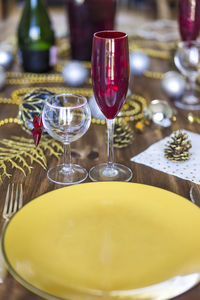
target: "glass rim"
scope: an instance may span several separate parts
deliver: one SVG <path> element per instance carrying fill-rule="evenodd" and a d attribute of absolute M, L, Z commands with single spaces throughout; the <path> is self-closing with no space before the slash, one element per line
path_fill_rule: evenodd
<path fill-rule="evenodd" d="M 87 98 L 84 96 L 76 94 L 68 93 L 59 93 L 61 94 L 56 94 L 49 97 L 45 103 L 45 105 L 49 105 L 48 106 L 53 108 L 56 109 L 67 109 L 65 110 L 77 109 L 83 107 L 87 104 Z M 82 104 L 78 104 L 73 106 L 66 107 L 62 107 L 57 105 L 54 105 L 48 102 L 52 100 L 51 99 L 58 97 L 62 97 L 60 96 L 68 96 L 81 99 L 83 100 L 83 103 Z"/>
<path fill-rule="evenodd" d="M 93 36 L 95 36 L 93 37 L 97 39 L 108 40 L 108 39 L 113 40 L 123 39 L 129 36 L 128 35 L 128 34 L 124 32 L 116 30 L 105 30 L 101 31 L 95 32 Z M 122 35 L 120 36 L 112 37 L 108 37 L 98 36 L 105 33 L 111 33 L 109 34 L 116 33 Z"/>

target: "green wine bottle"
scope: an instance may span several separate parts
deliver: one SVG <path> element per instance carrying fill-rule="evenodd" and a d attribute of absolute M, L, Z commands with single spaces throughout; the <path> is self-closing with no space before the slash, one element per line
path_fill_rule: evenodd
<path fill-rule="evenodd" d="M 25 0 L 25 5 L 20 23 L 18 29 L 18 37 L 19 59 L 25 71 L 29 72 L 38 73 L 48 72 L 55 63 L 56 61 L 56 56 L 55 37 L 47 11 L 47 8 L 43 0 Z"/>

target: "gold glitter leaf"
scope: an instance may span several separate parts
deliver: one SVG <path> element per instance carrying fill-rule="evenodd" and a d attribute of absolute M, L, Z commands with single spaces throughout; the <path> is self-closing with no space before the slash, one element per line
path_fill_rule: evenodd
<path fill-rule="evenodd" d="M 58 159 L 61 154 L 63 150 L 62 146 L 56 141 L 48 137 L 42 137 L 39 145 L 36 149 L 32 138 L 29 138 L 14 136 L 9 139 L 2 139 L 0 142 L 0 181 L 2 182 L 3 177 L 7 177 L 9 178 L 13 175 L 8 172 L 8 169 L 16 169 L 20 170 L 25 177 L 27 174 L 30 174 L 33 168 L 33 164 L 36 163 L 40 165 L 45 170 L 47 166 L 47 162 L 45 154 L 46 152 L 50 156 L 54 156 Z"/>

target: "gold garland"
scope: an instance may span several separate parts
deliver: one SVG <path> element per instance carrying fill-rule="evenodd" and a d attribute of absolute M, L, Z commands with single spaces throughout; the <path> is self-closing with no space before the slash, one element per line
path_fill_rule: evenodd
<path fill-rule="evenodd" d="M 17 99 L 16 101 L 10 98 L 6 98 L 0 97 L 0 103 L 3 104 L 10 104 L 19 105 L 19 101 Z"/>
<path fill-rule="evenodd" d="M 68 59 L 63 62 L 60 62 L 55 65 L 54 69 L 57 73 L 38 74 L 25 72 L 11 72 L 11 71 L 6 73 L 7 78 L 6 80 L 6 84 L 11 85 L 20 85 L 33 84 L 56 83 L 64 83 L 64 81 L 63 77 L 61 73 L 63 68 L 66 61 L 70 61 Z M 166 51 L 157 50 L 143 47 L 139 45 L 134 42 L 130 42 L 130 50 L 135 51 L 133 50 L 138 50 L 143 52 L 150 56 L 150 57 L 162 59 L 167 60 L 170 58 L 170 53 Z M 161 79 L 163 75 L 162 73 L 148 71 L 143 75 L 149 78 L 160 79 Z M 82 62 L 85 67 L 89 69 L 91 68 L 91 62 L 89 61 L 84 61 Z M 91 78 L 88 78 L 86 83 L 91 84 Z"/>
<path fill-rule="evenodd" d="M 159 72 L 155 72 L 147 70 L 147 71 L 144 72 L 144 76 L 148 78 L 160 80 L 163 78 L 164 74 L 164 73 Z"/>
<path fill-rule="evenodd" d="M 126 121 L 134 121 L 142 119 L 144 116 L 144 109 L 147 105 L 147 100 L 143 97 L 139 95 L 133 94 L 127 98 L 125 103 L 118 117 L 118 118 L 122 118 Z M 0 103 L 5 104 L 11 104 L 20 105 L 21 101 L 26 94 L 30 93 L 34 90 L 39 88 L 40 87 L 31 88 L 33 87 L 29 88 L 23 88 L 15 90 L 11 95 L 11 98 L 0 98 Z M 69 93 L 80 94 L 88 98 L 92 96 L 93 92 L 92 88 L 67 88 L 43 87 L 43 89 L 46 89 L 52 92 L 59 93 Z M 5 119 L 0 121 L 0 126 L 13 123 L 21 125 L 21 121 L 16 118 L 7 118 Z M 105 124 L 105 120 L 101 120 L 93 118 L 92 119 L 92 123 L 100 124 L 103 125 Z"/>
<path fill-rule="evenodd" d="M 32 88 L 23 88 L 15 90 L 11 95 L 11 98 L 0 97 L 0 104 L 11 104 L 20 105 L 22 99 L 26 94 L 31 92 L 36 89 L 38 89 L 41 87 L 34 87 L 36 88 L 30 87 Z M 56 93 L 69 93 L 80 94 L 86 97 L 88 97 L 92 96 L 93 92 L 92 88 L 59 88 L 43 87 L 41 88 L 46 89 Z"/>
<path fill-rule="evenodd" d="M 135 51 L 135 50 L 143 52 L 147 54 L 151 57 L 156 58 L 167 60 L 170 59 L 170 53 L 166 51 L 157 50 L 148 48 L 145 48 L 138 45 L 133 42 L 129 47 L 129 48 L 131 51 Z"/>
<path fill-rule="evenodd" d="M 88 97 L 92 96 L 93 92 L 92 88 L 70 88 L 48 87 L 42 87 L 42 89 L 46 89 L 52 92 L 59 93 L 67 93 L 80 94 L 86 97 Z M 31 92 L 36 89 L 39 89 L 40 87 L 34 87 L 30 88 L 24 88 L 18 89 L 13 92 L 11 96 L 11 98 L 20 104 L 21 102 L 21 100 L 26 94 Z"/>
<path fill-rule="evenodd" d="M 31 84 L 35 84 L 54 83 L 64 83 L 64 80 L 61 74 L 41 74 L 18 72 L 7 72 L 6 76 L 7 74 L 6 84 L 12 85 Z"/>
<path fill-rule="evenodd" d="M 6 75 L 7 75 L 6 84 L 9 85 L 18 85 L 35 84 L 54 83 L 63 83 L 65 82 L 63 78 L 62 74 L 55 74 L 57 73 L 49 74 L 50 73 L 44 74 L 27 73 L 21 72 L 7 72 Z M 86 84 L 91 84 L 91 78 L 89 78 L 86 80 Z M 61 69 L 61 63 L 58 67 L 58 69 Z"/>
<path fill-rule="evenodd" d="M 64 83 L 63 77 L 61 73 L 64 65 L 69 60 L 70 50 L 70 43 L 68 38 L 62 38 L 57 41 L 58 51 L 58 56 L 62 60 L 54 66 L 54 70 L 58 73 L 37 74 L 33 73 L 17 72 L 6 72 L 7 77 L 6 84 L 11 85 L 20 85 L 33 84 L 56 83 Z M 137 39 L 139 38 L 133 35 L 129 37 L 129 48 L 131 51 L 138 50 L 143 52 L 149 55 L 150 57 L 168 60 L 170 59 L 170 51 L 175 47 L 176 43 L 170 43 L 156 42 L 156 46 L 160 49 L 156 50 L 145 46 L 148 41 L 141 39 Z M 164 73 L 155 72 L 147 70 L 143 75 L 148 78 L 158 79 L 162 79 Z M 91 68 L 91 61 L 82 61 L 83 65 L 87 68 Z M 91 84 L 91 77 L 87 81 L 88 84 Z M 12 44 L 16 44 L 16 40 L 14 43 L 12 40 Z"/>
<path fill-rule="evenodd" d="M 35 84 L 54 83 L 63 83 L 65 82 L 62 75 L 60 74 L 41 74 L 27 73 L 23 73 L 9 72 L 9 75 L 7 76 L 6 83 L 8 85 L 18 85 Z M 147 70 L 144 74 L 145 77 L 155 79 L 162 79 L 164 75 L 164 73 Z M 86 84 L 91 84 L 92 82 L 91 78 L 86 79 Z M 61 65 L 58 67 L 61 68 Z"/>
<path fill-rule="evenodd" d="M 8 124 L 14 124 L 12 123 L 20 125 L 23 123 L 17 118 L 6 118 L 0 121 L 0 127 L 1 127 Z"/>

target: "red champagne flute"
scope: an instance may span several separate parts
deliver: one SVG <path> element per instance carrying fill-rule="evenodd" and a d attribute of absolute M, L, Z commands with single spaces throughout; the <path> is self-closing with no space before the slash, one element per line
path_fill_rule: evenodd
<path fill-rule="evenodd" d="M 112 31 L 101 31 L 94 34 L 93 40 L 92 57 L 92 79 L 94 95 L 97 103 L 102 112 L 106 118 L 107 124 L 107 162 L 96 166 L 91 169 L 89 174 L 91 179 L 94 181 L 129 181 L 132 177 L 132 171 L 127 167 L 117 163 L 114 163 L 113 136 L 115 118 L 119 112 L 125 101 L 128 88 L 129 78 L 129 58 L 128 35 L 122 32 Z"/>
<path fill-rule="evenodd" d="M 179 0 L 179 28 L 181 36 L 182 41 L 191 41 L 195 40 L 198 36 L 200 28 L 200 1 L 198 0 Z"/>

